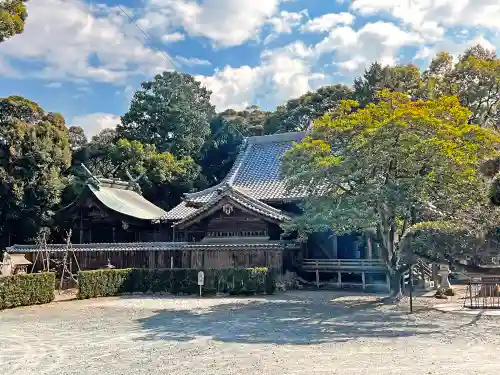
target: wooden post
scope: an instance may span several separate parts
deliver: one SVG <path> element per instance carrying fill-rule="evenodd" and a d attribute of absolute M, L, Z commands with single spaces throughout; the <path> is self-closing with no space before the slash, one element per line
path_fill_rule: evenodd
<path fill-rule="evenodd" d="M 339 271 L 337 272 L 338 276 L 337 283 L 338 284 L 338 288 L 342 288 L 342 282 L 341 273 L 342 275 L 341 271 Z"/>
<path fill-rule="evenodd" d="M 392 291 L 391 290 L 390 285 L 390 277 L 388 273 L 386 273 L 386 285 L 387 283 L 388 292 Z"/>
<path fill-rule="evenodd" d="M 79 238 L 79 243 L 82 244 L 83 244 L 84 237 L 83 226 L 83 217 L 81 211 L 80 213 L 80 223 Z"/>
<path fill-rule="evenodd" d="M 372 246 L 371 237 L 368 235 L 366 235 L 367 245 L 367 250 L 366 259 L 372 259 L 373 254 L 372 253 Z"/>
<path fill-rule="evenodd" d="M 338 258 L 338 239 L 337 235 L 334 234 L 332 237 L 333 247 L 333 255 L 334 259 Z"/>
<path fill-rule="evenodd" d="M 155 267 L 155 262 L 154 251 L 150 250 L 149 253 L 149 262 L 148 260 L 149 265 L 149 269 L 154 269 Z"/>
<path fill-rule="evenodd" d="M 318 289 L 319 287 L 319 276 L 318 261 L 316 261 L 316 283 Z"/>
<path fill-rule="evenodd" d="M 364 291 L 366 288 L 365 272 L 363 270 L 362 275 L 362 287 Z"/>
<path fill-rule="evenodd" d="M 171 269 L 175 267 L 173 267 L 174 261 L 174 259 L 172 255 L 170 258 L 170 267 Z"/>

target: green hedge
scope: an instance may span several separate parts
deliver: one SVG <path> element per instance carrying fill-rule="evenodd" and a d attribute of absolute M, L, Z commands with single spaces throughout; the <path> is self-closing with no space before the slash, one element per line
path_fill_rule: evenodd
<path fill-rule="evenodd" d="M 82 299 L 103 296 L 112 296 L 124 293 L 147 292 L 166 292 L 174 294 L 199 294 L 199 288 L 196 281 L 199 270 L 195 269 L 105 269 L 107 270 L 79 271 L 79 289 L 78 298 Z M 217 293 L 226 293 L 234 295 L 271 294 L 275 292 L 275 281 L 271 272 L 266 268 L 251 268 L 249 269 L 213 269 L 203 270 L 205 275 L 202 291 L 203 295 L 213 295 Z"/>
<path fill-rule="evenodd" d="M 47 303 L 51 302 L 54 298 L 55 284 L 55 273 L 48 272 L 43 273 L 23 274 L 14 276 L 0 277 L 0 310 L 20 306 L 24 306 Z"/>

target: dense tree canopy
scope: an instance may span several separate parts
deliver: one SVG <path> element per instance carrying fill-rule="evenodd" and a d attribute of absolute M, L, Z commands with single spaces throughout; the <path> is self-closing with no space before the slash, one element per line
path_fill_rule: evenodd
<path fill-rule="evenodd" d="M 270 115 L 270 112 L 260 110 L 257 106 L 253 106 L 241 111 L 237 111 L 230 109 L 220 113 L 212 119 L 210 126 L 211 128 L 211 134 L 205 143 L 201 151 L 199 159 L 199 164 L 203 172 L 203 176 L 205 180 L 205 184 L 211 186 L 221 181 L 228 173 L 240 149 L 243 139 L 248 136 L 262 134 L 264 130 L 264 124 Z"/>
<path fill-rule="evenodd" d="M 277 107 L 276 111 L 269 116 L 265 123 L 265 132 L 269 134 L 293 131 L 300 131 L 304 130 L 310 125 L 312 121 L 320 117 L 327 112 L 332 109 L 342 100 L 352 99 L 353 91 L 347 86 L 338 84 L 322 87 L 315 92 L 309 92 L 296 99 L 291 99 L 284 105 Z"/>
<path fill-rule="evenodd" d="M 355 230 L 371 232 L 391 273 L 393 292 L 398 295 L 401 266 L 399 239 L 431 209 L 449 218 L 467 218 L 471 210 L 487 201 L 488 188 L 487 181 L 478 169 L 485 159 L 497 155 L 500 138 L 499 133 L 468 123 L 470 111 L 460 105 L 457 97 L 442 97 L 437 100 L 413 100 L 403 93 L 391 93 L 387 90 L 379 93 L 376 101 L 357 111 L 352 111 L 360 104 L 354 101 L 345 101 L 334 111 L 316 122 L 311 136 L 295 146 L 285 155 L 283 171 L 289 182 L 291 188 L 307 188 L 310 194 L 304 205 L 304 214 L 296 219 L 288 229 L 306 233 L 314 230 L 332 228 L 339 233 L 347 233 Z"/>
<path fill-rule="evenodd" d="M 40 106 L 33 102 L 17 96 L 0 99 L 0 241 L 4 245 L 15 240 L 19 242 L 26 241 L 33 237 L 44 220 L 49 219 L 48 214 L 60 201 L 61 193 L 65 185 L 65 179 L 61 173 L 70 165 L 71 154 L 67 130 L 63 117 L 58 114 L 45 112 Z"/>
<path fill-rule="evenodd" d="M 139 141 L 143 143 L 155 145 L 158 151 L 162 152 L 167 151 L 176 156 L 184 157 L 198 154 L 210 132 L 210 121 L 215 114 L 214 108 L 209 101 L 211 93 L 190 75 L 176 72 L 165 72 L 156 76 L 153 81 L 142 82 L 140 89 L 136 92 L 132 100 L 129 111 L 122 117 L 121 124 L 117 127 L 118 137 Z"/>
<path fill-rule="evenodd" d="M 26 4 L 27 0 L 0 0 L 0 43 L 11 37 L 24 31 L 24 25 L 27 18 L 27 12 L 25 2 Z"/>

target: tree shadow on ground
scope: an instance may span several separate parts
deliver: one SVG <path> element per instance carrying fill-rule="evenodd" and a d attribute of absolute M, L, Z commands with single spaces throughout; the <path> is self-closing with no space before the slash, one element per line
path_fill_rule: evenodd
<path fill-rule="evenodd" d="M 392 338 L 435 333 L 439 331 L 439 326 L 434 324 L 418 324 L 404 313 L 393 311 L 379 311 L 380 302 L 345 302 L 311 300 L 296 298 L 266 298 L 243 303 L 232 302 L 216 305 L 204 310 L 159 310 L 149 317 L 138 320 L 147 334 L 139 340 L 160 340 L 189 341 L 201 336 L 210 337 L 216 341 L 239 343 L 261 343 L 303 345 L 333 342 L 343 342 L 360 338 Z"/>

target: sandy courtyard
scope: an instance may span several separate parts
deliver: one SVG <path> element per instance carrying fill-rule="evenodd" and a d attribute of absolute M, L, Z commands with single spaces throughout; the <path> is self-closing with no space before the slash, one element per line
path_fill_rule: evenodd
<path fill-rule="evenodd" d="M 291 292 L 286 294 L 265 298 L 250 298 L 130 297 L 60 302 L 47 305 L 0 311 L 0 374 L 56 374 L 60 375 L 73 374 L 208 374 L 404 374 L 499 374 L 498 350 L 500 346 L 499 318 L 466 316 L 422 310 L 411 316 L 397 308 L 378 305 L 372 296 L 343 297 L 335 292 Z"/>

